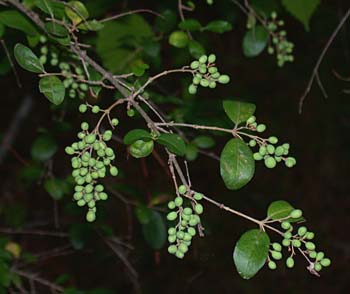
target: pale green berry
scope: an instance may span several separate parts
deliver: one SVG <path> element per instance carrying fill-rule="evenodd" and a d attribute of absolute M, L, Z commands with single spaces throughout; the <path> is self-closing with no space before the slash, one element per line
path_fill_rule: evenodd
<path fill-rule="evenodd" d="M 93 211 L 89 211 L 86 216 L 86 220 L 89 222 L 91 222 L 95 221 L 96 217 L 96 215 Z"/>
<path fill-rule="evenodd" d="M 327 267 L 331 265 L 331 260 L 329 258 L 325 258 L 320 261 L 320 262 L 322 266 Z"/>
<path fill-rule="evenodd" d="M 267 151 L 265 146 L 260 146 L 259 151 L 259 152 L 262 156 L 266 155 L 266 151 Z"/>
<path fill-rule="evenodd" d="M 206 65 L 202 64 L 201 66 L 200 64 L 199 71 L 202 75 L 203 74 L 207 73 L 207 69 Z"/>
<path fill-rule="evenodd" d="M 99 195 L 100 199 L 103 200 L 103 201 L 108 199 L 108 195 L 104 192 L 101 192 Z"/>
<path fill-rule="evenodd" d="M 297 239 L 296 239 L 292 241 L 292 245 L 297 248 L 299 248 L 301 245 L 301 241 Z"/>
<path fill-rule="evenodd" d="M 289 247 L 291 242 L 290 241 L 289 239 L 283 239 L 282 244 L 283 246 L 288 247 Z"/>
<path fill-rule="evenodd" d="M 317 253 L 314 251 L 310 251 L 309 254 L 310 258 L 316 258 L 317 257 Z"/>
<path fill-rule="evenodd" d="M 176 219 L 177 217 L 177 213 L 173 211 L 173 212 L 168 213 L 167 218 L 169 221 L 172 221 Z"/>
<path fill-rule="evenodd" d="M 221 75 L 218 80 L 218 82 L 222 84 L 226 84 L 230 82 L 230 77 L 227 75 Z"/>
<path fill-rule="evenodd" d="M 111 120 L 111 124 L 114 126 L 117 126 L 119 124 L 119 120 L 116 118 L 115 118 Z"/>
<path fill-rule="evenodd" d="M 288 222 L 284 221 L 283 223 L 282 221 L 281 227 L 286 230 L 288 230 L 291 226 L 292 225 Z"/>
<path fill-rule="evenodd" d="M 191 84 L 188 88 L 188 92 L 191 94 L 196 94 L 197 92 L 197 86 L 196 86 L 193 84 Z"/>
<path fill-rule="evenodd" d="M 118 175 L 118 171 L 117 167 L 113 166 L 110 168 L 110 174 L 113 176 L 117 176 Z"/>
<path fill-rule="evenodd" d="M 190 227 L 187 229 L 188 234 L 192 235 L 190 236 L 195 236 L 196 234 L 196 230 L 194 228 Z"/>
<path fill-rule="evenodd" d="M 177 238 L 176 235 L 169 235 L 168 238 L 168 242 L 170 243 L 174 243 L 175 242 Z"/>
<path fill-rule="evenodd" d="M 278 146 L 275 150 L 275 155 L 278 156 L 282 156 L 283 155 L 285 150 L 284 149 L 282 146 Z"/>
<path fill-rule="evenodd" d="M 325 255 L 324 252 L 318 252 L 316 258 L 317 261 L 319 261 L 323 259 Z"/>
<path fill-rule="evenodd" d="M 296 162 L 295 158 L 291 157 L 288 157 L 285 161 L 285 165 L 290 168 L 294 166 L 296 163 Z"/>
<path fill-rule="evenodd" d="M 203 199 L 203 194 L 196 192 L 193 197 L 194 197 L 195 200 L 199 201 Z"/>
<path fill-rule="evenodd" d="M 168 229 L 168 234 L 171 235 L 175 235 L 176 233 L 176 229 L 173 227 L 172 227 Z"/>
<path fill-rule="evenodd" d="M 168 252 L 171 254 L 175 254 L 177 250 L 177 249 L 176 245 L 170 245 L 168 248 Z"/>
<path fill-rule="evenodd" d="M 92 107 L 92 112 L 94 113 L 98 113 L 100 111 L 100 107 L 97 105 L 96 105 Z"/>
<path fill-rule="evenodd" d="M 183 202 L 183 198 L 181 197 L 176 197 L 174 201 L 176 206 L 178 207 L 182 206 Z"/>
<path fill-rule="evenodd" d="M 307 242 L 306 241 L 305 246 L 308 250 L 313 250 L 311 251 L 315 250 L 316 247 L 314 243 L 312 242 Z"/>
<path fill-rule="evenodd" d="M 290 258 L 287 258 L 286 262 L 286 266 L 289 268 L 293 268 L 294 266 L 294 259 L 292 257 L 288 257 Z"/>
<path fill-rule="evenodd" d="M 73 155 L 75 151 L 72 147 L 67 146 L 65 149 L 65 152 L 69 155 Z"/>
<path fill-rule="evenodd" d="M 182 243 L 178 246 L 178 251 L 179 249 L 182 253 L 186 253 L 188 250 L 188 246 L 186 244 Z"/>
<path fill-rule="evenodd" d="M 254 160 L 259 161 L 263 159 L 263 156 L 259 153 L 254 153 L 253 156 Z"/>
<path fill-rule="evenodd" d="M 265 131 L 266 129 L 266 125 L 262 124 L 259 124 L 256 128 L 257 132 L 259 132 L 260 133 Z"/>
<path fill-rule="evenodd" d="M 210 63 L 214 63 L 216 61 L 216 57 L 215 54 L 210 54 L 208 57 L 208 62 Z"/>
<path fill-rule="evenodd" d="M 177 238 L 179 239 L 183 239 L 184 237 L 184 232 L 182 231 L 178 231 L 176 235 Z"/>
<path fill-rule="evenodd" d="M 135 110 L 133 109 L 129 109 L 127 110 L 127 114 L 130 118 L 131 117 L 135 116 Z"/>
<path fill-rule="evenodd" d="M 268 262 L 268 266 L 271 270 L 275 270 L 277 267 L 276 263 L 274 261 L 270 261 Z"/>
<path fill-rule="evenodd" d="M 211 74 L 214 74 L 218 72 L 218 68 L 214 66 L 208 68 L 208 72 Z"/>
<path fill-rule="evenodd" d="M 283 235 L 285 239 L 291 239 L 292 235 L 291 232 L 285 232 L 287 233 L 283 233 L 285 234 Z"/>
<path fill-rule="evenodd" d="M 269 168 L 274 168 L 276 165 L 276 160 L 272 157 L 268 156 L 270 157 L 266 157 L 264 161 L 266 167 Z"/>
<path fill-rule="evenodd" d="M 311 240 L 313 239 L 315 235 L 314 234 L 313 232 L 307 232 L 305 236 L 306 239 Z"/>
<path fill-rule="evenodd" d="M 273 145 L 269 144 L 267 146 L 267 152 L 272 155 L 273 154 L 275 153 L 275 147 Z"/>
<path fill-rule="evenodd" d="M 89 129 L 89 124 L 86 122 L 82 122 L 81 125 L 81 129 L 86 131 L 87 130 Z"/>
<path fill-rule="evenodd" d="M 274 260 L 278 260 L 282 259 L 282 255 L 281 252 L 276 251 L 272 251 L 271 254 L 272 258 L 276 259 Z"/>
<path fill-rule="evenodd" d="M 300 227 L 298 230 L 298 235 L 300 236 L 304 236 L 307 232 L 307 228 L 303 226 L 304 227 Z"/>
<path fill-rule="evenodd" d="M 175 256 L 176 254 L 176 257 L 180 259 L 184 258 L 184 253 L 179 250 L 177 250 Z"/>
<path fill-rule="evenodd" d="M 198 203 L 198 204 L 195 205 L 194 209 L 197 214 L 202 214 L 203 212 L 203 206 L 202 205 Z"/>
<path fill-rule="evenodd" d="M 255 147 L 257 143 L 256 142 L 254 139 L 251 139 L 249 142 L 249 146 L 251 147 Z"/>
<path fill-rule="evenodd" d="M 207 79 L 203 79 L 200 81 L 200 85 L 203 87 L 208 87 L 209 85 L 209 81 Z"/>
<path fill-rule="evenodd" d="M 85 138 L 84 136 L 84 140 L 87 144 L 91 144 L 94 143 L 96 140 L 96 136 L 94 134 L 91 134 L 87 135 Z"/>
<path fill-rule="evenodd" d="M 195 76 L 192 81 L 193 84 L 196 85 L 200 84 L 201 78 Z"/>
<path fill-rule="evenodd" d="M 177 206 L 176 205 L 174 201 L 170 201 L 169 203 L 168 201 L 168 207 L 169 209 L 173 209 Z"/>
<path fill-rule="evenodd" d="M 216 87 L 216 82 L 214 81 L 210 81 L 209 84 L 209 88 L 213 89 L 214 88 Z"/>
<path fill-rule="evenodd" d="M 322 270 L 322 265 L 320 263 L 316 263 L 314 266 L 314 269 L 318 272 Z"/>
<path fill-rule="evenodd" d="M 247 120 L 247 124 L 252 124 L 256 121 L 256 117 L 255 116 L 252 116 Z"/>
<path fill-rule="evenodd" d="M 272 243 L 272 246 L 275 251 L 281 251 L 282 250 L 282 246 L 278 243 L 274 242 L 276 243 Z"/>
<path fill-rule="evenodd" d="M 277 144 L 278 142 L 278 138 L 274 136 L 270 136 L 272 137 L 269 137 L 268 141 L 272 144 Z"/>
<path fill-rule="evenodd" d="M 197 69 L 199 66 L 199 62 L 197 61 L 193 61 L 190 65 L 191 69 Z"/>
<path fill-rule="evenodd" d="M 199 59 L 199 62 L 204 64 L 205 63 L 207 62 L 208 58 L 206 55 L 202 55 Z"/>
<path fill-rule="evenodd" d="M 301 217 L 302 215 L 302 210 L 298 209 L 293 210 L 290 214 L 290 217 L 296 219 Z"/>
<path fill-rule="evenodd" d="M 183 213 L 187 215 L 191 215 L 192 213 L 192 209 L 188 207 L 186 207 L 185 209 L 184 207 Z"/>
<path fill-rule="evenodd" d="M 178 187 L 178 190 L 180 194 L 185 194 L 187 191 L 187 187 L 184 185 L 182 185 Z"/>

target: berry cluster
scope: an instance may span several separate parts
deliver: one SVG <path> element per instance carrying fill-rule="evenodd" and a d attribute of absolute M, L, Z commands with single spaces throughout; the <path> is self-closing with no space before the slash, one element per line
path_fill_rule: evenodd
<path fill-rule="evenodd" d="M 112 176 L 118 176 L 118 168 L 112 165 L 112 162 L 115 158 L 114 150 L 107 146 L 106 142 L 110 141 L 112 137 L 112 130 L 107 130 L 101 135 L 96 128 L 89 132 L 89 124 L 86 122 L 81 122 L 81 130 L 78 134 L 79 141 L 73 143 L 72 145 L 65 148 L 66 154 L 73 156 L 71 162 L 73 169 L 72 174 L 76 182 L 75 191 L 73 197 L 79 207 L 87 205 L 89 209 L 86 216 L 87 221 L 92 222 L 96 219 L 96 202 L 100 200 L 107 200 L 108 196 L 104 191 L 104 186 L 100 184 L 96 181 L 105 177 L 108 170 Z M 104 110 L 100 110 L 99 106 L 92 106 L 84 104 L 80 104 L 79 111 L 84 114 L 88 109 L 90 107 L 93 113 L 97 113 Z M 115 118 L 111 120 L 112 126 L 116 126 L 120 122 Z"/>
<path fill-rule="evenodd" d="M 277 62 L 278 66 L 282 67 L 286 62 L 294 62 L 294 56 L 292 55 L 294 44 L 287 40 L 287 34 L 285 30 L 279 30 L 280 27 L 284 26 L 284 20 L 277 20 L 277 13 L 272 11 L 271 18 L 267 22 L 266 26 L 269 32 L 272 36 L 272 44 L 268 48 L 268 54 L 276 54 L 277 58 Z"/>
<path fill-rule="evenodd" d="M 180 194 L 191 199 L 191 207 L 184 207 L 184 200 L 182 196 L 177 196 L 174 201 L 169 201 L 168 206 L 172 211 L 168 213 L 167 218 L 169 221 L 173 221 L 178 220 L 176 226 L 168 228 L 168 240 L 171 244 L 168 248 L 168 252 L 174 255 L 178 258 L 182 259 L 187 251 L 191 243 L 192 238 L 196 235 L 196 228 L 200 223 L 200 216 L 203 212 L 203 207 L 199 202 L 203 197 L 203 195 L 199 193 L 195 193 L 190 197 L 186 187 L 187 186 L 182 185 L 178 188 L 179 194 Z"/>
<path fill-rule="evenodd" d="M 278 138 L 274 136 L 269 136 L 271 137 L 265 139 L 257 136 L 251 136 L 250 135 L 251 139 L 248 143 L 250 147 L 258 146 L 259 148 L 258 152 L 254 153 L 254 159 L 257 161 L 264 160 L 265 166 L 268 168 L 274 168 L 278 162 L 284 162 L 287 167 L 292 168 L 296 163 L 296 159 L 293 157 L 288 157 L 290 145 L 286 143 L 277 146 Z M 251 116 L 246 122 L 246 127 L 248 130 L 255 131 L 262 134 L 266 129 L 266 125 L 262 124 L 257 124 L 255 116 Z"/>
<path fill-rule="evenodd" d="M 227 75 L 222 75 L 218 72 L 218 68 L 215 65 L 216 57 L 213 53 L 208 56 L 203 54 L 198 60 L 193 61 L 190 65 L 190 67 L 193 71 L 193 75 L 192 84 L 188 88 L 189 94 L 196 94 L 197 92 L 198 85 L 204 87 L 215 88 L 218 82 L 222 84 L 228 84 L 231 78 Z"/>
<path fill-rule="evenodd" d="M 87 84 L 85 83 L 86 79 L 84 72 L 81 66 L 72 61 L 77 58 L 71 55 L 72 62 L 59 62 L 59 58 L 57 49 L 53 46 L 48 47 L 47 43 L 47 39 L 45 36 L 41 36 L 39 41 L 43 44 L 40 48 L 41 55 L 39 59 L 44 66 L 47 63 L 54 67 L 58 67 L 61 75 L 65 77 L 63 81 L 64 87 L 69 90 L 68 94 L 70 98 L 74 98 L 78 96 L 81 99 L 85 98 L 87 92 L 89 88 Z"/>
<path fill-rule="evenodd" d="M 294 256 L 297 250 L 301 252 L 308 261 L 309 265 L 308 269 L 313 273 L 317 273 L 322 270 L 323 267 L 327 267 L 331 264 L 331 260 L 329 258 L 325 258 L 325 254 L 322 252 L 315 252 L 316 246 L 311 240 L 314 238 L 314 233 L 307 230 L 306 226 L 300 226 L 293 234 L 293 226 L 291 225 L 291 221 L 300 219 L 302 216 L 302 211 L 299 209 L 294 209 L 290 214 L 290 215 L 281 222 L 281 228 L 285 231 L 283 235 L 282 245 L 276 242 L 271 244 L 272 250 L 271 248 L 270 253 L 271 257 L 268 258 L 268 267 L 273 270 L 276 269 L 277 265 L 275 261 L 281 260 L 283 256 L 282 255 L 282 246 L 287 248 L 290 255 L 286 260 L 286 265 L 289 269 L 294 267 Z"/>

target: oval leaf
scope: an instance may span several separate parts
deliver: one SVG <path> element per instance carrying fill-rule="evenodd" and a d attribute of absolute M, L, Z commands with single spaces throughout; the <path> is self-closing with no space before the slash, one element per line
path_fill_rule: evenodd
<path fill-rule="evenodd" d="M 55 154 L 58 149 L 57 143 L 54 140 L 51 136 L 47 135 L 42 135 L 36 139 L 33 144 L 31 150 L 31 154 L 34 160 L 45 161 L 49 159 Z"/>
<path fill-rule="evenodd" d="M 184 141 L 179 135 L 175 134 L 165 133 L 167 134 L 162 134 L 157 138 L 157 142 L 162 145 L 166 147 L 169 151 L 170 152 L 177 155 L 182 156 L 186 153 L 186 145 Z"/>
<path fill-rule="evenodd" d="M 32 37 L 38 35 L 38 32 L 34 25 L 23 15 L 18 11 L 16 10 L 8 10 L 4 11 L 0 11 L 0 22 L 6 26 L 7 26 L 11 28 L 19 30 L 23 32 Z"/>
<path fill-rule="evenodd" d="M 217 33 L 222 33 L 227 32 L 231 30 L 232 30 L 232 26 L 229 22 L 222 20 L 217 20 L 215 21 L 209 22 L 204 29 L 205 30 L 206 30 Z"/>
<path fill-rule="evenodd" d="M 124 144 L 129 145 L 130 145 L 138 140 L 145 140 L 143 141 L 151 140 L 152 138 L 149 132 L 143 129 L 135 129 L 130 131 L 125 135 L 123 140 Z"/>
<path fill-rule="evenodd" d="M 282 200 L 278 200 L 273 202 L 269 205 L 267 212 L 267 216 L 271 219 L 276 220 L 288 217 L 293 210 L 295 209 L 291 204 L 286 201 Z M 298 222 L 304 220 L 303 216 L 302 218 L 295 219 L 291 218 L 285 219 L 286 221 L 291 222 Z"/>
<path fill-rule="evenodd" d="M 45 27 L 48 32 L 49 33 L 57 37 L 65 37 L 69 34 L 68 33 L 67 29 L 63 26 L 59 24 L 52 22 L 47 22 L 49 23 L 45 23 Z"/>
<path fill-rule="evenodd" d="M 179 48 L 183 48 L 187 46 L 189 41 L 189 37 L 188 36 L 185 32 L 181 31 L 174 31 L 169 37 L 169 44 L 175 47 Z"/>
<path fill-rule="evenodd" d="M 206 149 L 211 148 L 215 146 L 215 140 L 212 138 L 208 136 L 200 135 L 202 136 L 198 136 L 191 142 L 193 143 L 198 147 L 204 149 Z"/>
<path fill-rule="evenodd" d="M 152 214 L 150 219 L 148 223 L 147 223 L 142 226 L 143 230 L 143 234 L 146 241 L 150 246 L 152 248 L 156 250 L 157 250 L 163 247 L 166 241 L 167 235 L 165 223 L 163 218 L 159 212 L 152 210 Z"/>
<path fill-rule="evenodd" d="M 236 101 L 225 100 L 224 102 L 223 100 L 223 107 L 225 112 L 230 119 L 237 125 L 248 120 L 254 113 L 256 108 L 254 104 Z"/>
<path fill-rule="evenodd" d="M 72 1 L 68 2 L 66 7 L 65 8 L 65 12 L 69 19 L 76 25 L 85 20 L 89 17 L 89 13 L 84 4 L 79 1 Z"/>
<path fill-rule="evenodd" d="M 248 183 L 252 178 L 254 174 L 255 168 L 255 161 L 251 150 L 243 140 L 237 139 L 230 139 L 225 146 L 221 154 L 220 161 L 220 172 L 225 184 L 227 188 L 231 190 L 235 190 L 239 189 Z"/>
<path fill-rule="evenodd" d="M 256 27 L 248 31 L 245 35 L 243 41 L 243 52 L 246 57 L 254 57 L 260 54 L 265 48 L 267 44 L 268 38 L 268 33 L 264 27 L 262 26 L 256 26 Z"/>
<path fill-rule="evenodd" d="M 19 43 L 15 45 L 14 52 L 15 57 L 19 65 L 23 68 L 29 71 L 37 73 L 43 73 L 44 71 L 43 65 L 40 63 L 39 59 L 32 51 L 32 50 L 25 46 Z"/>
<path fill-rule="evenodd" d="M 242 235 L 236 244 L 233 255 L 234 262 L 237 270 L 240 275 L 245 279 L 250 279 L 262 268 L 266 261 L 268 256 L 270 241 L 269 236 L 264 232 L 257 229 L 252 230 L 248 231 Z"/>
<path fill-rule="evenodd" d="M 39 89 L 41 93 L 42 93 L 47 97 L 50 102 L 56 105 L 58 105 L 62 103 L 64 99 L 65 95 L 65 88 L 61 80 L 55 76 L 48 76 L 40 79 L 39 85 Z"/>
<path fill-rule="evenodd" d="M 62 199 L 65 193 L 66 189 L 65 183 L 62 180 L 53 178 L 51 179 L 47 179 L 44 183 L 44 187 L 46 191 L 50 194 L 53 199 L 58 200 Z"/>
<path fill-rule="evenodd" d="M 193 31 L 197 31 L 201 29 L 202 26 L 201 25 L 199 21 L 195 19 L 186 19 L 179 23 L 178 27 L 183 30 Z"/>

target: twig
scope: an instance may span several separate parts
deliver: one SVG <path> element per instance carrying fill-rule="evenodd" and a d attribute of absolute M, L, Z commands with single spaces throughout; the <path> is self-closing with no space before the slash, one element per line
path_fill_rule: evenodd
<path fill-rule="evenodd" d="M 319 68 L 323 60 L 323 59 L 329 48 L 333 42 L 338 33 L 349 17 L 350 15 L 350 9 L 348 9 L 346 13 L 343 17 L 334 31 L 327 42 L 320 55 L 313 70 L 311 77 L 304 92 L 299 101 L 299 112 L 301 115 L 303 104 L 304 102 L 311 89 L 312 85 L 316 77 L 317 81 L 319 79 L 318 74 Z M 321 85 L 321 89 L 323 93 L 326 93 L 322 89 L 323 88 Z M 320 86 L 320 82 L 318 82 L 319 84 Z"/>
<path fill-rule="evenodd" d="M 162 15 L 152 10 L 148 9 L 136 9 L 138 10 L 133 10 L 123 13 L 122 13 L 100 20 L 101 23 L 106 22 L 113 20 L 115 20 L 122 17 L 133 14 L 140 13 L 149 13 L 155 15 L 159 17 L 164 18 Z"/>

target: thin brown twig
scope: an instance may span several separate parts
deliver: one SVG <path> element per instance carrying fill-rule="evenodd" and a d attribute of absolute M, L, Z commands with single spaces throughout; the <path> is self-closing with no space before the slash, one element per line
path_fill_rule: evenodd
<path fill-rule="evenodd" d="M 148 9 L 135 9 L 137 10 L 133 10 L 126 12 L 122 13 L 100 20 L 100 22 L 107 22 L 113 20 L 115 20 L 122 17 L 133 14 L 140 13 L 149 13 L 159 17 L 164 18 L 162 15 L 152 10 Z"/>

